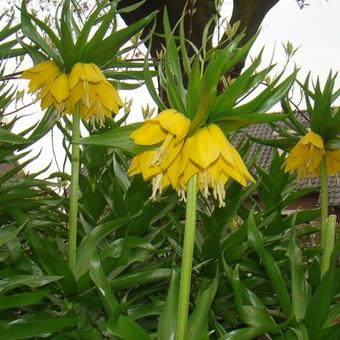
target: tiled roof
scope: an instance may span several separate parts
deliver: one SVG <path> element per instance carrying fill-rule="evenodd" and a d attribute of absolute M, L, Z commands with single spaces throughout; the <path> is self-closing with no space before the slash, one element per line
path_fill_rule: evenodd
<path fill-rule="evenodd" d="M 275 139 L 275 134 L 270 125 L 266 124 L 259 124 L 257 125 L 253 125 L 243 131 L 236 134 L 232 139 L 233 143 L 237 148 L 243 146 L 248 139 L 248 135 L 258 138 L 265 139 Z M 256 164 L 266 170 L 269 170 L 272 157 L 272 147 L 252 142 L 251 143 L 249 150 L 247 154 L 246 161 L 257 155 Z M 329 206 L 340 206 L 340 178 L 333 176 L 328 178 L 328 196 Z M 299 184 L 299 188 L 320 188 L 320 178 L 316 177 L 309 177 L 301 180 Z M 299 120 L 305 120 L 303 118 Z"/>

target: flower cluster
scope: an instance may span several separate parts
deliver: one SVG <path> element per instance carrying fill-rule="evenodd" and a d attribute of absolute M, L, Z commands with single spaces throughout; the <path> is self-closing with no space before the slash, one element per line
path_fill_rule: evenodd
<path fill-rule="evenodd" d="M 284 172 L 292 172 L 297 171 L 298 176 L 302 177 L 307 175 L 318 176 L 320 172 L 320 165 L 322 158 L 325 153 L 324 144 L 323 140 L 321 136 L 313 132 L 309 132 L 303 137 L 299 141 L 293 148 L 285 161 L 285 165 Z"/>
<path fill-rule="evenodd" d="M 311 131 L 301 138 L 297 144 L 293 148 L 285 161 L 285 166 L 284 171 L 292 173 L 292 172 L 296 171 L 299 177 L 309 176 L 307 175 L 316 176 L 320 176 L 320 164 L 323 156 L 327 161 L 327 173 L 330 177 L 340 172 L 340 150 L 325 150 L 323 138 L 319 135 Z"/>
<path fill-rule="evenodd" d="M 117 113 L 119 109 L 123 104 L 116 89 L 107 80 L 97 65 L 90 63 L 76 63 L 69 74 L 63 73 L 54 61 L 45 61 L 23 72 L 22 78 L 29 79 L 29 93 L 37 93 L 41 103 L 42 110 L 52 106 L 56 108 L 58 115 L 71 114 L 75 111 L 76 106 L 79 102 L 81 118 L 88 121 L 102 125 L 104 121 L 105 117 L 111 117 L 113 113 Z"/>
<path fill-rule="evenodd" d="M 144 179 L 152 182 L 153 190 L 151 198 L 155 198 L 157 194 L 170 185 L 177 191 L 180 197 L 185 199 L 188 181 L 193 175 L 197 175 L 198 181 L 198 189 L 206 198 L 210 194 L 209 190 L 211 187 L 214 198 L 218 200 L 220 206 L 225 206 L 225 185 L 228 179 L 232 178 L 245 186 L 248 180 L 253 180 L 237 150 L 232 146 L 217 124 L 213 124 L 197 129 L 193 134 L 189 136 L 191 124 L 190 120 L 182 114 L 172 109 L 161 112 L 156 118 L 147 121 L 130 135 L 136 144 L 153 146 L 153 149 L 145 151 L 133 158 L 129 170 L 129 176 L 141 173 Z"/>
<path fill-rule="evenodd" d="M 327 172 L 329 176 L 333 176 L 339 174 L 340 172 L 340 150 L 326 150 L 327 168 Z"/>

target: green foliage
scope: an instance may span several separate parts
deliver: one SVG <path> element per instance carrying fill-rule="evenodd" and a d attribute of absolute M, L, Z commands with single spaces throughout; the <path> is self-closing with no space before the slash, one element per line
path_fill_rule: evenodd
<path fill-rule="evenodd" d="M 128 177 L 127 171 L 132 154 L 142 151 L 128 137 L 140 123 L 122 126 L 126 117 L 116 123 L 108 119 L 106 126 L 94 132 L 88 128 L 89 137 L 79 139 L 82 169 L 80 175 L 77 264 L 74 272 L 68 267 L 67 253 L 69 174 L 57 172 L 42 180 L 44 170 L 26 175 L 25 167 L 38 159 L 27 150 L 56 124 L 64 134 L 63 147 L 69 160 L 68 144 L 71 140 L 69 119 L 56 121 L 53 110 L 48 110 L 39 122 L 18 133 L 12 131 L 19 118 L 3 121 L 0 130 L 0 165 L 12 164 L 0 177 L 0 335 L 7 339 L 45 338 L 60 339 L 175 339 L 176 328 L 185 205 L 172 191 L 165 191 L 158 201 L 150 201 L 151 188 L 140 176 Z M 316 210 L 302 209 L 289 216 L 285 210 L 314 190 L 298 189 L 289 175 L 282 172 L 284 157 L 276 152 L 276 144 L 269 169 L 264 169 L 252 160 L 248 162 L 257 182 L 243 189 L 236 183 L 227 183 L 226 207 L 215 207 L 212 201 L 199 196 L 187 339 L 255 339 L 262 336 L 273 339 L 338 339 L 340 334 L 339 271 L 336 262 L 340 246 L 335 247 L 329 271 L 321 278 L 319 265 L 321 252 L 318 247 L 301 246 L 304 237 L 318 233 L 320 228 L 311 226 L 320 213 Z M 286 148 L 306 131 L 297 119 L 284 96 L 294 81 L 294 73 L 284 80 L 281 73 L 252 100 L 246 97 L 262 83 L 272 66 L 259 70 L 261 55 L 254 59 L 238 78 L 231 81 L 224 77 L 248 52 L 253 41 L 242 47 L 237 47 L 242 36 L 210 51 L 196 51 L 193 58 L 188 57 L 183 22 L 179 24 L 180 37 L 175 37 L 166 16 L 164 23 L 167 45 L 157 69 L 162 87 L 168 91 L 170 104 L 194 120 L 197 126 L 204 122 L 219 122 L 229 134 L 246 125 L 265 122 L 272 124 L 284 115 L 264 113 L 277 102 L 282 101 L 287 122 L 296 132 L 293 138 L 285 131 L 280 142 Z M 122 46 L 144 26 L 152 20 L 151 16 L 121 31 L 116 28 L 116 3 L 101 2 L 91 13 L 83 25 L 74 16 L 71 2 L 66 1 L 61 9 L 57 33 L 27 12 L 24 1 L 21 10 L 23 32 L 38 48 L 20 41 L 35 59 L 50 57 L 69 66 L 77 60 L 94 61 L 104 66 L 111 79 L 138 80 L 144 76 L 149 89 L 161 109 L 166 107 L 158 97 L 152 80 L 155 73 L 149 58 L 133 72 L 117 69 L 133 67 L 133 63 L 118 58 L 126 51 Z M 339 93 L 333 91 L 334 77 L 330 76 L 323 90 L 318 82 L 312 91 L 303 83 L 306 95 L 311 99 L 310 112 L 316 117 L 320 111 L 327 119 L 319 125 L 327 130 L 328 142 L 337 144 L 338 111 L 327 109 Z M 14 101 L 15 90 L 3 81 L 0 85 L 0 113 L 5 114 L 9 104 Z M 13 29 L 8 26 L 0 34 L 0 40 L 11 36 Z M 18 55 L 16 49 L 8 45 L 8 57 Z M 245 158 L 250 147 L 249 143 L 241 150 Z"/>

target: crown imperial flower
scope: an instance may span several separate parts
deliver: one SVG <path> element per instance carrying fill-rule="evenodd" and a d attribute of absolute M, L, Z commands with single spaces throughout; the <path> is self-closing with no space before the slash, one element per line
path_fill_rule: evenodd
<path fill-rule="evenodd" d="M 211 124 L 197 130 L 195 134 L 186 140 L 182 153 L 180 176 L 176 188 L 182 198 L 185 195 L 187 184 L 189 180 L 194 174 L 198 174 L 198 188 L 204 197 L 209 197 L 209 188 L 211 188 L 215 199 L 219 200 L 219 207 L 224 206 L 225 194 L 225 185 L 229 178 L 232 178 L 244 186 L 247 184 L 247 181 L 254 181 L 253 177 L 251 176 L 238 152 L 230 143 L 217 124 Z"/>
<path fill-rule="evenodd" d="M 43 110 L 53 105 L 57 110 L 58 114 L 62 114 L 66 110 L 70 110 L 70 106 L 67 100 L 69 96 L 68 78 L 66 74 L 62 73 L 58 66 L 52 61 L 45 61 L 23 72 L 22 77 L 30 80 L 28 93 L 36 93 L 41 101 L 41 106 Z"/>
<path fill-rule="evenodd" d="M 103 124 L 105 117 L 111 117 L 113 113 L 117 113 L 119 109 L 123 104 L 116 89 L 107 80 L 97 65 L 90 63 L 78 63 L 73 66 L 70 74 L 66 74 L 62 72 L 55 62 L 49 60 L 41 63 L 23 72 L 22 78 L 29 79 L 29 93 L 37 93 L 41 103 L 42 110 L 54 105 L 57 110 L 58 115 L 67 114 L 72 114 L 75 110 L 77 102 L 80 106 L 80 114 L 82 119 L 101 125 Z"/>
<path fill-rule="evenodd" d="M 215 199 L 218 199 L 220 206 L 225 206 L 225 184 L 230 177 L 246 186 L 247 180 L 254 181 L 237 151 L 230 143 L 219 127 L 215 124 L 200 128 L 191 136 L 187 137 L 191 124 L 190 120 L 175 110 L 170 109 L 162 112 L 155 118 L 147 121 L 130 135 L 136 144 L 143 145 L 154 145 L 162 143 L 157 149 L 147 150 L 133 158 L 128 172 L 130 176 L 141 173 L 144 180 L 151 180 L 153 188 L 151 198 L 156 198 L 157 194 L 170 185 L 176 190 L 181 198 L 185 199 L 189 179 L 194 175 L 198 175 L 198 189 L 207 198 L 211 187 Z"/>
<path fill-rule="evenodd" d="M 331 176 L 338 175 L 340 172 L 340 150 L 328 150 L 326 151 L 327 167 L 327 172 L 329 176 Z"/>
<path fill-rule="evenodd" d="M 284 171 L 292 173 L 292 172 L 296 171 L 299 177 L 303 177 L 308 175 L 315 176 L 319 176 L 320 172 L 320 165 L 322 158 L 325 154 L 324 144 L 323 140 L 321 136 L 311 131 L 309 132 L 303 137 L 300 140 L 293 148 L 285 161 L 284 165 L 285 165 Z"/>
<path fill-rule="evenodd" d="M 130 136 L 136 144 L 148 146 L 155 145 L 162 143 L 160 146 L 153 150 L 148 150 L 133 158 L 128 172 L 130 176 L 140 173 L 142 173 L 144 180 L 151 180 L 153 184 L 153 189 L 152 198 L 155 198 L 158 192 L 161 193 L 163 188 L 167 187 L 170 183 L 168 179 L 165 175 L 166 171 L 178 156 L 184 143 L 184 139 L 188 132 L 191 124 L 190 120 L 180 113 L 173 109 L 169 109 L 162 112 L 155 118 L 147 120 L 142 126 L 134 131 Z"/>
<path fill-rule="evenodd" d="M 80 115 L 85 120 L 89 120 L 93 123 L 103 124 L 105 117 L 111 117 L 113 113 L 118 113 L 119 107 L 123 105 L 117 91 L 107 80 L 98 66 L 92 63 L 76 63 L 72 69 L 69 78 L 69 82 L 71 106 L 74 110 L 76 104 L 80 102 Z"/>

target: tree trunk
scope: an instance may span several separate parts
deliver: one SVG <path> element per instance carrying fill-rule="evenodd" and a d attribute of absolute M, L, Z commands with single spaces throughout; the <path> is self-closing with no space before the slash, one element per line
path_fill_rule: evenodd
<path fill-rule="evenodd" d="M 167 8 L 170 24 L 173 29 L 181 19 L 184 9 L 186 8 L 184 17 L 185 23 L 185 35 L 196 47 L 200 48 L 202 45 L 202 36 L 204 28 L 211 17 L 216 14 L 216 10 L 214 0 L 189 0 L 186 7 L 187 0 L 148 0 L 135 11 L 128 13 L 122 13 L 123 20 L 129 25 L 155 11 L 158 11 L 156 28 L 152 39 L 151 54 L 152 57 L 157 57 L 157 53 L 161 51 L 162 47 L 165 43 L 163 36 L 164 32 L 163 27 L 163 17 L 164 9 Z M 133 0 L 123 0 L 118 4 L 122 8 L 136 3 L 139 1 Z M 150 25 L 145 28 L 142 37 L 145 37 L 149 32 L 152 26 Z M 212 34 L 214 29 L 213 25 L 209 32 Z"/>

